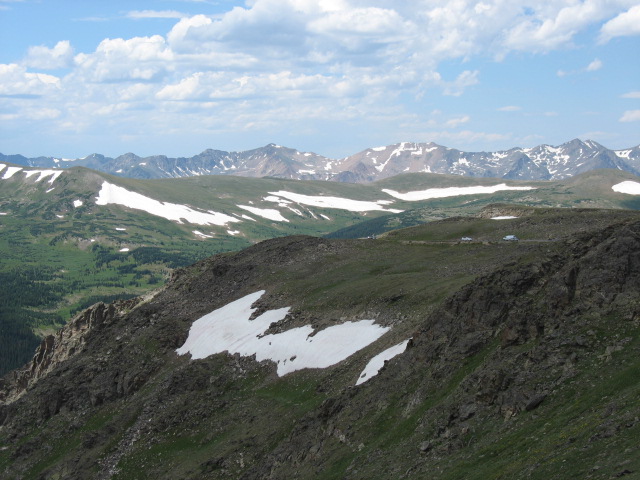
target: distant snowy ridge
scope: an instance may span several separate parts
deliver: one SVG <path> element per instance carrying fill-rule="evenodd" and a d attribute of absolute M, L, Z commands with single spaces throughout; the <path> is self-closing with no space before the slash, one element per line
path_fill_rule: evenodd
<path fill-rule="evenodd" d="M 30 167 L 63 168 L 82 166 L 115 175 L 134 178 L 167 178 L 208 175 L 230 175 L 252 177 L 269 177 L 309 180 L 327 180 L 354 183 L 367 183 L 401 174 L 422 172 L 481 177 L 528 180 L 560 180 L 595 169 L 616 169 L 640 175 L 640 146 L 618 150 L 611 150 L 593 141 L 576 139 L 558 146 L 542 145 L 529 148 L 515 148 L 493 152 L 467 152 L 432 143 L 401 142 L 393 145 L 370 148 L 338 160 L 273 144 L 252 150 L 237 152 L 229 152 L 210 149 L 188 158 L 170 158 L 161 154 L 143 158 L 130 153 L 114 158 L 94 154 L 75 160 L 48 157 L 28 158 L 18 155 L 0 155 L 0 161 Z"/>

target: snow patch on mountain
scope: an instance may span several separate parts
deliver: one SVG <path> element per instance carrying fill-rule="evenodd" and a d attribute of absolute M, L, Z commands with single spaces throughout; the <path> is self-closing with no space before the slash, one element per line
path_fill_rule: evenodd
<path fill-rule="evenodd" d="M 7 179 L 11 178 L 14 174 L 24 169 L 20 167 L 10 167 L 12 166 L 8 167 L 2 178 L 3 179 Z"/>
<path fill-rule="evenodd" d="M 456 196 L 480 194 L 491 194 L 500 191 L 510 190 L 523 191 L 535 189 L 535 187 L 524 186 L 518 187 L 507 186 L 505 183 L 491 186 L 450 187 L 440 188 L 432 188 L 420 191 L 414 191 L 403 193 L 388 189 L 382 189 L 382 191 L 396 198 L 407 201 L 418 201 L 436 198 L 442 198 Z"/>
<path fill-rule="evenodd" d="M 372 211 L 385 211 L 393 213 L 399 213 L 403 210 L 389 209 L 383 207 L 393 202 L 387 200 L 369 201 L 362 201 L 330 196 L 310 196 L 281 190 L 277 192 L 268 192 L 273 196 L 285 198 L 304 205 L 326 208 L 340 209 L 357 212 Z"/>
<path fill-rule="evenodd" d="M 129 191 L 121 187 L 109 183 L 105 181 L 102 185 L 101 189 L 96 199 L 96 205 L 102 205 L 115 204 L 138 210 L 144 211 L 152 215 L 161 217 L 182 224 L 183 220 L 190 223 L 204 225 L 217 225 L 221 226 L 233 222 L 240 222 L 240 220 L 222 213 L 210 211 L 205 212 L 196 210 L 184 205 L 162 202 L 145 196 L 138 193 Z"/>
<path fill-rule="evenodd" d="M 193 230 L 193 233 L 197 236 L 203 238 L 214 238 L 214 235 L 212 235 L 206 234 L 197 230 Z"/>
<path fill-rule="evenodd" d="M 37 173 L 39 175 L 35 182 L 39 182 L 45 178 L 50 176 L 51 177 L 47 183 L 51 184 L 64 172 L 61 170 L 30 170 L 25 172 L 26 178 L 29 178 Z"/>
<path fill-rule="evenodd" d="M 404 352 L 405 351 L 409 341 L 409 339 L 400 343 L 385 350 L 372 358 L 368 363 L 360 375 L 355 385 L 359 385 L 376 376 L 383 367 L 385 362 Z"/>
<path fill-rule="evenodd" d="M 246 296 L 228 304 L 196 320 L 191 326 L 187 340 L 176 352 L 180 355 L 190 353 L 192 359 L 202 359 L 214 354 L 225 352 L 249 357 L 254 355 L 257 361 L 271 360 L 277 364 L 277 374 L 281 376 L 305 368 L 325 368 L 337 364 L 381 337 L 389 328 L 374 324 L 374 320 L 364 320 L 333 326 L 316 332 L 310 325 L 291 329 L 280 333 L 263 335 L 272 323 L 284 319 L 289 311 L 289 307 L 266 311 L 252 321 L 250 318 L 255 309 L 250 307 L 266 292 L 262 290 Z"/>
<path fill-rule="evenodd" d="M 612 190 L 616 192 L 634 195 L 640 195 L 640 183 L 632 181 L 625 181 L 612 186 Z"/>
<path fill-rule="evenodd" d="M 248 206 L 246 205 L 238 205 L 238 207 L 248 211 L 253 214 L 265 218 L 269 219 L 274 221 L 289 222 L 289 220 L 282 216 L 279 210 L 273 209 L 266 209 Z"/>

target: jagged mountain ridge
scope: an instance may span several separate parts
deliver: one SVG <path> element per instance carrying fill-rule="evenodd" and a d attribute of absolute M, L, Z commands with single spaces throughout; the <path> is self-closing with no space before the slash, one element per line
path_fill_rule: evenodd
<path fill-rule="evenodd" d="M 592 170 L 605 168 L 621 170 L 640 175 L 640 146 L 621 150 L 611 150 L 593 141 L 575 139 L 557 147 L 542 145 L 531 148 L 516 148 L 495 152 L 466 152 L 431 143 L 418 143 L 404 142 L 390 146 L 370 148 L 358 153 L 338 160 L 273 144 L 242 152 L 231 152 L 209 149 L 192 157 L 171 158 L 163 155 L 144 157 L 129 153 L 113 158 L 93 154 L 81 159 L 63 159 L 51 157 L 26 158 L 20 155 L 0 155 L 0 161 L 33 167 L 60 168 L 83 166 L 115 175 L 136 178 L 170 178 L 205 175 L 233 175 L 251 177 L 271 177 L 307 180 L 324 180 L 354 183 L 368 183 L 404 173 L 422 172 L 526 180 L 560 180 Z"/>
<path fill-rule="evenodd" d="M 453 219 L 403 231 L 377 241 L 332 241 L 307 237 L 289 237 L 266 241 L 235 254 L 215 256 L 174 274 L 171 283 L 152 298 L 95 306 L 79 315 L 62 333 L 43 343 L 30 367 L 4 378 L 0 391 L 0 471 L 8 478 L 231 478 L 254 479 L 315 478 L 385 479 L 390 478 L 614 478 L 638 472 L 638 380 L 640 261 L 640 226 L 636 212 L 581 210 L 519 211 L 511 205 L 508 212 L 493 207 L 487 214 L 509 213 L 522 215 L 506 228 L 543 241 L 446 245 L 420 241 L 429 230 L 445 237 L 451 225 L 473 228 L 478 219 Z M 293 304 L 292 314 L 272 330 L 288 330 L 310 323 L 319 329 L 367 316 L 390 328 L 390 334 L 370 349 L 327 369 L 305 370 L 278 378 L 273 364 L 238 355 L 220 354 L 195 362 L 176 354 L 195 318 L 265 286 L 269 292 L 256 306 L 258 312 Z M 411 335 L 411 345 L 362 386 L 353 385 L 367 358 Z M 546 235 L 563 233 L 561 240 L 549 242 Z"/>

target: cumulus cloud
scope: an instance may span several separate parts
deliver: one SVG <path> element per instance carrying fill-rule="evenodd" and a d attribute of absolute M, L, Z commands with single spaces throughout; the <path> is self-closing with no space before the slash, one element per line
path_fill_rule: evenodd
<path fill-rule="evenodd" d="M 26 67 L 16 64 L 0 64 L 0 95 L 8 97 L 35 96 L 42 96 L 59 90 L 61 83 L 58 77 L 51 75 L 39 73 L 33 73 L 27 72 Z"/>
<path fill-rule="evenodd" d="M 498 111 L 507 112 L 511 112 L 520 111 L 521 109 L 521 107 L 513 105 L 507 105 L 509 106 L 504 106 L 497 109 Z"/>
<path fill-rule="evenodd" d="M 640 99 L 640 91 L 632 91 L 622 95 L 621 97 L 624 98 Z"/>
<path fill-rule="evenodd" d="M 640 5 L 635 5 L 625 12 L 618 15 L 603 25 L 601 29 L 600 41 L 604 43 L 616 37 L 623 36 L 627 36 L 640 35 Z"/>
<path fill-rule="evenodd" d="M 104 38 L 93 51 L 75 52 L 69 41 L 59 41 L 54 47 L 32 46 L 20 64 L 0 66 L 0 95 L 16 97 L 34 95 L 56 96 L 56 103 L 42 106 L 58 112 L 57 124 L 82 128 L 101 117 L 123 125 L 132 111 L 149 122 L 166 122 L 166 128 L 210 129 L 231 128 L 276 128 L 283 118 L 374 119 L 405 115 L 401 100 L 439 94 L 461 96 L 480 81 L 481 72 L 475 66 L 452 71 L 450 65 L 464 65 L 473 58 L 505 58 L 513 52 L 537 53 L 570 47 L 578 34 L 602 25 L 601 38 L 633 34 L 638 13 L 637 0 L 528 0 L 406 0 L 251 0 L 218 15 L 185 15 L 175 10 L 134 10 L 125 15 L 130 19 L 166 18 L 175 20 L 171 29 L 153 35 L 128 38 Z M 456 129 L 471 122 L 470 116 L 463 115 L 436 123 L 433 128 Z M 496 134 L 467 131 L 464 140 L 501 140 Z M 596 58 L 588 66 L 570 73 L 600 70 L 603 63 Z M 45 74 L 44 69 L 70 68 L 69 74 L 59 77 Z M 509 112 L 520 108 L 509 104 L 497 110 Z M 450 62 L 446 76 L 439 70 L 443 62 Z"/>
<path fill-rule="evenodd" d="M 28 67 L 39 69 L 56 69 L 70 67 L 73 63 L 74 50 L 69 41 L 64 40 L 57 43 L 52 49 L 45 46 L 33 46 L 28 49 L 27 56 L 23 63 Z"/>

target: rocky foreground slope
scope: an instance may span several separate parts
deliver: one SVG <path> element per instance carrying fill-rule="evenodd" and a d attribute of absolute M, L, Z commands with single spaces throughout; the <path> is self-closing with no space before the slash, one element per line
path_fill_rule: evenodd
<path fill-rule="evenodd" d="M 242 478 L 246 479 L 333 478 L 616 478 L 640 473 L 640 218 L 634 211 L 542 210 L 510 208 L 511 220 L 453 219 L 394 232 L 378 240 L 338 241 L 303 236 L 268 240 L 237 253 L 218 255 L 176 272 L 170 283 L 152 297 L 96 306 L 82 313 L 56 335 L 45 339 L 30 365 L 5 377 L 0 388 L 0 470 L 2 478 Z M 197 361 L 176 353 L 189 335 L 194 320 L 258 290 L 267 291 L 254 306 L 254 318 L 266 311 L 290 306 L 285 319 L 272 323 L 264 335 L 273 335 L 309 325 L 318 332 L 352 321 L 370 319 L 389 330 L 376 341 L 332 367 L 300 370 L 279 377 L 275 363 L 223 352 Z M 378 374 L 355 386 L 366 364 L 375 354 L 410 338 L 406 351 L 389 360 Z M 501 242 L 505 231 L 520 235 L 522 242 Z M 478 241 L 458 242 L 461 231 Z M 490 215 L 505 213 L 493 206 Z"/>

